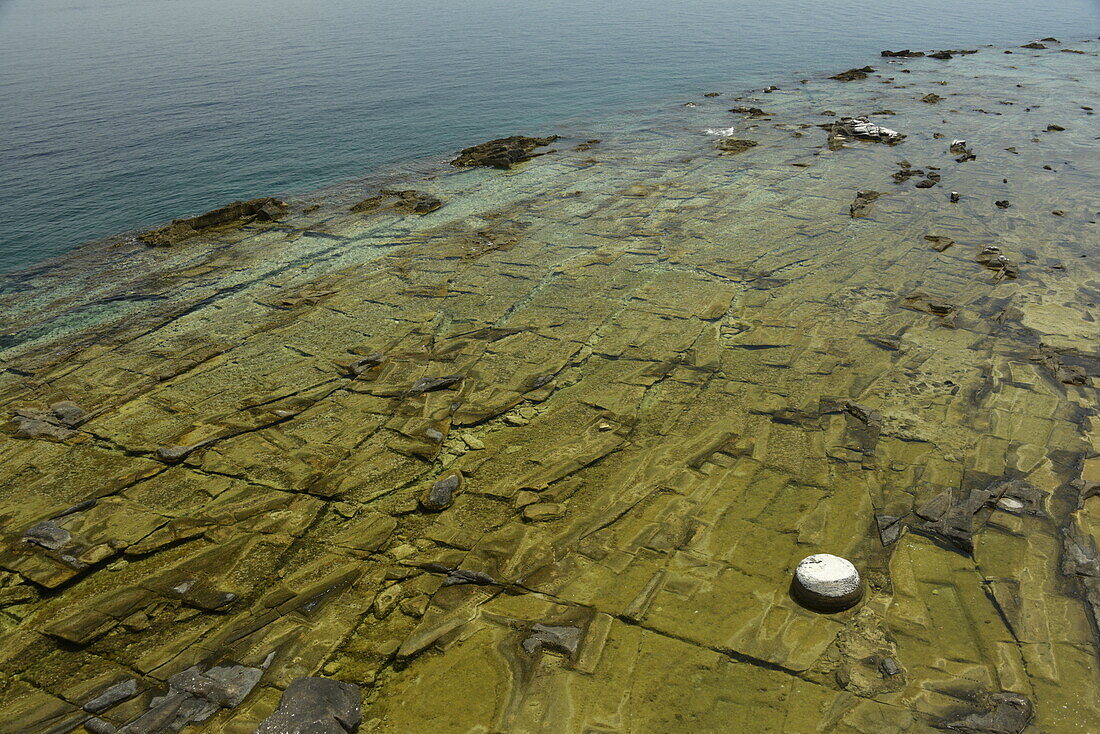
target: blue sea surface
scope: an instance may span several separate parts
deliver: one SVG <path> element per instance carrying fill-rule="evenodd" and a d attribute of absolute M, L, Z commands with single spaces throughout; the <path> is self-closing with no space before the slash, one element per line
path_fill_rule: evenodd
<path fill-rule="evenodd" d="M 381 166 L 420 157 L 441 157 L 464 146 L 508 134 L 549 134 L 562 119 L 656 106 L 714 89 L 730 92 L 875 62 L 880 49 L 935 49 L 1023 43 L 1045 35 L 1077 40 L 1100 34 L 1100 3 L 1095 0 L 994 0 L 840 3 L 800 0 L 626 1 L 428 0 L 412 3 L 348 0 L 246 2 L 239 0 L 0 0 L 0 271 L 18 270 L 97 238 L 209 209 L 238 198 L 297 192 L 367 175 Z"/>

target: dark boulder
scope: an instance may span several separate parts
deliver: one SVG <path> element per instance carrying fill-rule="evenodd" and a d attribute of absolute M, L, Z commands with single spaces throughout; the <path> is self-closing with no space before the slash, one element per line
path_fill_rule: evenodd
<path fill-rule="evenodd" d="M 356 731 L 361 720 L 361 693 L 357 685 L 322 678 L 306 677 L 293 680 L 284 692 L 276 711 L 261 723 L 254 734 L 346 734 Z"/>
<path fill-rule="evenodd" d="M 892 58 L 900 58 L 921 57 L 925 56 L 925 52 L 914 52 L 908 49 L 896 51 L 883 50 L 880 55 L 883 57 Z"/>
<path fill-rule="evenodd" d="M 865 217 L 869 215 L 872 207 L 872 203 L 884 194 L 871 190 L 859 190 L 854 200 L 850 206 L 850 217 L 857 218 Z"/>
<path fill-rule="evenodd" d="M 873 73 L 875 69 L 869 66 L 859 68 L 853 68 L 830 77 L 828 78 L 843 82 L 866 79 L 869 73 Z"/>
<path fill-rule="evenodd" d="M 719 140 L 716 145 L 717 150 L 723 154 L 735 154 L 744 152 L 758 145 L 757 141 L 746 139 L 739 139 L 728 137 Z"/>
<path fill-rule="evenodd" d="M 461 471 L 454 471 L 436 480 L 421 496 L 420 503 L 424 510 L 432 512 L 438 512 L 448 508 L 454 503 L 454 495 L 461 487 L 463 483 L 463 477 Z"/>
<path fill-rule="evenodd" d="M 546 146 L 558 139 L 557 134 L 546 137 L 513 136 L 490 141 L 463 149 L 451 164 L 458 167 L 468 167 L 481 166 L 506 169 L 518 163 L 526 161 L 543 153 L 533 153 L 535 148 Z"/>

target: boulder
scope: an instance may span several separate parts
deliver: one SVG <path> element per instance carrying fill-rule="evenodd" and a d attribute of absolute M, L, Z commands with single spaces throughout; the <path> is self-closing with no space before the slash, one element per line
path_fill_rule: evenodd
<path fill-rule="evenodd" d="M 254 734 L 346 734 L 356 731 L 361 720 L 361 694 L 358 686 L 334 680 L 314 677 L 306 677 L 293 680 L 284 692 L 276 711 L 262 722 Z"/>
<path fill-rule="evenodd" d="M 718 152 L 725 154 L 735 154 L 744 152 L 758 145 L 757 141 L 745 139 L 738 139 L 731 137 L 719 139 L 716 145 Z"/>
<path fill-rule="evenodd" d="M 850 207 L 850 217 L 857 218 L 865 217 L 869 215 L 874 201 L 884 194 L 873 190 L 859 190 Z"/>

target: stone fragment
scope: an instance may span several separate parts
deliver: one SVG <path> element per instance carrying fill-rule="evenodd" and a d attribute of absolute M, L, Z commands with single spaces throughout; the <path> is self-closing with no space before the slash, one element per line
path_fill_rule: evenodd
<path fill-rule="evenodd" d="M 880 55 L 883 57 L 905 58 L 910 57 L 921 57 L 925 56 L 925 52 L 914 52 L 908 49 L 896 51 L 883 50 Z"/>
<path fill-rule="evenodd" d="M 544 153 L 533 153 L 535 148 L 546 146 L 558 139 L 557 134 L 546 137 L 537 137 L 515 136 L 493 140 L 463 149 L 451 164 L 458 167 L 481 166 L 506 169 L 518 163 L 524 162 Z"/>
<path fill-rule="evenodd" d="M 1032 42 L 1027 44 L 1022 45 L 1021 48 L 1035 49 L 1038 50 L 1047 48 L 1047 46 L 1042 43 L 1038 42 Z"/>
<path fill-rule="evenodd" d="M 890 545 L 898 540 L 904 527 L 899 518 L 895 516 L 887 515 L 876 515 L 875 518 L 881 544 L 885 547 Z"/>
<path fill-rule="evenodd" d="M 1059 131 L 1063 131 L 1067 128 L 1056 124 L 1048 124 L 1046 131 L 1049 132 Z"/>
<path fill-rule="evenodd" d="M 994 202 L 996 206 L 1003 209 L 1007 208 L 1011 205 L 1009 200 L 998 200 Z"/>
<path fill-rule="evenodd" d="M 925 103 L 934 104 L 942 100 L 944 98 L 936 93 L 929 93 L 922 97 L 921 101 Z"/>
<path fill-rule="evenodd" d="M 307 677 L 294 679 L 284 692 L 276 711 L 262 722 L 254 734 L 343 734 L 356 731 L 361 719 L 361 694 L 358 686 L 334 680 L 314 677 Z"/>
<path fill-rule="evenodd" d="M 97 714 L 110 708 L 115 705 L 136 695 L 138 688 L 136 679 L 128 678 L 111 686 L 91 700 L 84 704 L 83 709 L 88 712 Z"/>
<path fill-rule="evenodd" d="M 454 495 L 461 487 L 463 483 L 463 476 L 460 471 L 456 470 L 436 480 L 422 495 L 420 499 L 421 506 L 425 511 L 438 512 L 448 508 L 454 503 Z"/>

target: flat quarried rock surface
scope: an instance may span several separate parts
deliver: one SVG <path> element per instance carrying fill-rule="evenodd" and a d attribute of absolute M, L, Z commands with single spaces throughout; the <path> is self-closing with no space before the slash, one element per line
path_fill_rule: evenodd
<path fill-rule="evenodd" d="M 283 694 L 299 678 L 326 679 L 359 687 L 363 732 L 925 732 L 948 726 L 985 731 L 1098 732 L 1097 613 L 1100 608 L 1097 217 L 1097 43 L 1044 43 L 1045 49 L 990 49 L 951 58 L 879 59 L 867 78 L 784 83 L 764 96 L 705 98 L 639 116 L 611 117 L 506 172 L 475 168 L 339 188 L 291 202 L 280 218 L 202 231 L 168 249 L 121 238 L 4 280 L 0 290 L 0 570 L 0 732 L 194 731 L 251 733 L 269 716 L 354 727 L 354 700 Z M 787 595 L 795 564 L 818 551 L 852 559 L 867 589 L 856 609 L 825 616 L 803 609 Z M 907 135 L 895 146 L 831 135 L 820 123 L 859 116 Z M 447 205 L 424 214 L 392 206 L 350 211 L 382 187 L 434 196 Z M 721 155 L 709 131 L 758 144 L 736 155 Z M 990 245 L 1016 265 L 1015 278 L 977 259 Z M 462 477 L 433 512 L 420 504 L 447 477 Z M 849 212 L 858 190 L 881 194 L 856 218 Z M 768 109 L 766 118 L 729 112 L 732 104 Z M 974 159 L 950 153 L 954 139 L 965 139 Z"/>

